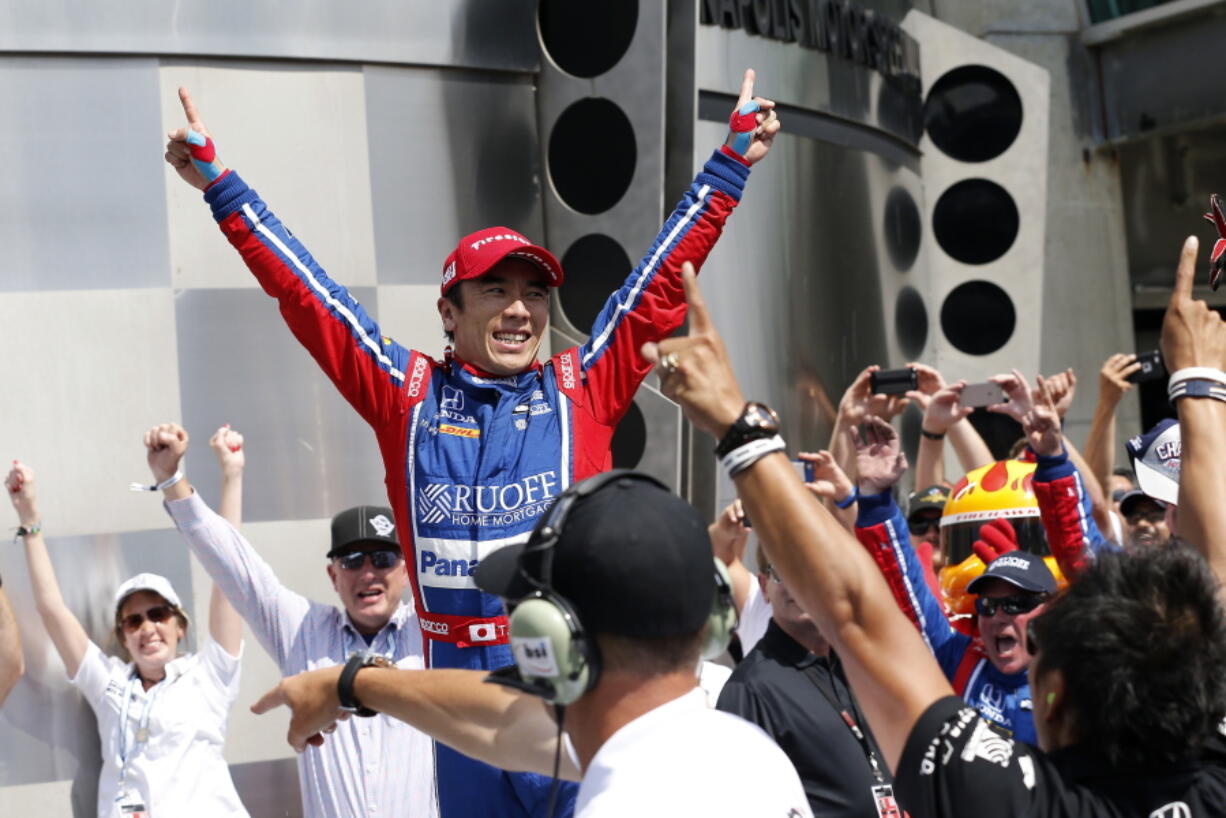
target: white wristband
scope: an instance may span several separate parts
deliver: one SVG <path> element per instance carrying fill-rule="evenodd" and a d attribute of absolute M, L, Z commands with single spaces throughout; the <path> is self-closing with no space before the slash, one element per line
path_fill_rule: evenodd
<path fill-rule="evenodd" d="M 1171 374 L 1168 383 L 1168 390 L 1173 390 L 1175 386 L 1187 380 L 1209 380 L 1226 386 L 1226 372 L 1210 367 L 1188 367 L 1176 371 Z"/>
<path fill-rule="evenodd" d="M 184 478 L 184 471 L 180 468 L 170 477 L 160 483 L 149 485 L 134 482 L 129 484 L 129 489 L 133 491 L 145 491 L 154 492 L 164 490 L 174 485 Z"/>
<path fill-rule="evenodd" d="M 751 441 L 730 452 L 722 458 L 721 463 L 727 472 L 730 478 L 735 476 L 766 455 L 776 452 L 785 450 L 786 446 L 783 440 L 779 435 Z"/>

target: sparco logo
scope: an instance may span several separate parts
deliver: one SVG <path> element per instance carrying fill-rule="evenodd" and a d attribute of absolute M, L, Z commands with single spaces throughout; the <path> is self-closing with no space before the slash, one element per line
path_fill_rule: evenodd
<path fill-rule="evenodd" d="M 513 234 L 496 234 L 496 235 L 485 237 L 475 242 L 470 245 L 471 249 L 475 251 L 485 245 L 496 241 L 507 240 L 511 240 L 528 246 L 531 243 L 521 236 Z"/>
<path fill-rule="evenodd" d="M 445 623 L 422 618 L 420 622 L 422 630 L 438 635 L 445 636 L 449 634 L 449 625 Z"/>
<path fill-rule="evenodd" d="M 562 373 L 562 383 L 564 388 L 571 389 L 575 388 L 575 379 L 572 359 L 571 358 L 572 353 L 568 351 L 561 357 L 560 362 Z"/>
<path fill-rule="evenodd" d="M 408 389 L 408 393 L 410 397 L 419 397 L 421 394 L 422 382 L 427 369 L 427 364 L 424 357 L 417 356 L 412 371 Z"/>
<path fill-rule="evenodd" d="M 431 483 L 417 491 L 417 511 L 419 521 L 424 524 L 446 524 L 470 526 L 502 526 L 514 524 L 537 517 L 545 511 L 557 493 L 559 483 L 556 470 L 528 476 L 514 483 L 477 486 Z"/>

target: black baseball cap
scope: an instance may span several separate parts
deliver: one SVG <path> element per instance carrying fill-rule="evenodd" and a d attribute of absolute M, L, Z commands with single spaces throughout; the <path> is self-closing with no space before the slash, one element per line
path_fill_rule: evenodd
<path fill-rule="evenodd" d="M 966 588 L 967 593 L 976 593 L 975 586 L 981 586 L 989 579 L 994 578 L 1002 580 L 1026 591 L 1053 594 L 1057 589 L 1057 582 L 1042 557 L 1024 551 L 1016 550 L 1005 553 L 993 560 L 982 574 L 970 582 Z"/>
<path fill-rule="evenodd" d="M 950 495 L 949 489 L 941 485 L 932 485 L 912 493 L 909 497 L 907 515 L 909 521 L 917 512 L 930 509 L 942 514 Z"/>
<path fill-rule="evenodd" d="M 380 506 L 358 506 L 343 511 L 334 516 L 331 523 L 331 547 L 326 556 L 330 559 L 340 554 L 355 550 L 354 546 L 368 543 L 401 551 L 400 543 L 396 537 L 393 513 L 389 508 Z"/>
<path fill-rule="evenodd" d="M 1122 516 L 1128 517 L 1140 502 L 1148 501 L 1154 504 L 1159 508 L 1165 510 L 1167 504 L 1160 500 L 1150 496 L 1140 489 L 1133 489 L 1126 492 L 1119 500 L 1119 511 Z"/>
<path fill-rule="evenodd" d="M 593 493 L 575 499 L 565 518 L 550 558 L 533 545 L 539 542 L 542 529 L 552 521 L 548 512 L 538 523 L 528 543 L 507 546 L 482 559 L 474 576 L 479 589 L 511 601 L 519 601 L 538 589 L 530 578 L 540 581 L 547 565 L 551 576 L 550 587 L 574 607 L 583 626 L 591 632 L 639 638 L 682 636 L 698 632 L 710 615 L 714 601 L 713 558 L 706 523 L 694 507 L 651 480 L 624 475 Z"/>

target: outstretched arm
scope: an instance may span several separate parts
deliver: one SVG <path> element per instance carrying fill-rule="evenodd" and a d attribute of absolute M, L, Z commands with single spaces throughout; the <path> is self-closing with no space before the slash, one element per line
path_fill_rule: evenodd
<path fill-rule="evenodd" d="M 24 536 L 27 564 L 34 592 L 36 608 L 70 678 L 74 678 L 89 645 L 89 638 L 79 621 L 66 606 L 41 531 L 41 516 L 39 512 L 34 474 L 31 468 L 15 460 L 5 482 L 21 527 L 35 531 Z"/>
<path fill-rule="evenodd" d="M 745 515 L 739 500 L 734 500 L 720 514 L 715 521 L 708 526 L 708 534 L 712 544 L 713 555 L 724 563 L 728 571 L 732 587 L 733 600 L 738 614 L 743 610 L 750 593 L 750 587 L 754 580 L 743 563 L 743 558 L 749 532 L 745 524 Z"/>
<path fill-rule="evenodd" d="M 245 454 L 242 435 L 232 429 L 227 424 L 217 430 L 208 442 L 217 456 L 222 475 L 219 514 L 237 530 L 241 525 L 242 515 L 242 477 L 245 464 Z M 219 584 L 214 582 L 211 589 L 209 616 L 210 635 L 230 656 L 238 656 L 242 646 L 242 621 L 237 611 L 226 598 Z"/>
<path fill-rule="evenodd" d="M 755 108 L 743 117 L 734 113 L 733 128 L 740 122 L 749 145 L 734 148 L 728 144 L 714 153 L 665 222 L 657 237 L 618 291 L 612 294 L 594 322 L 588 341 L 579 349 L 579 366 L 590 397 L 587 401 L 601 423 L 612 424 L 620 420 L 639 386 L 650 370 L 637 353 L 643 343 L 666 338 L 684 322 L 686 309 L 679 268 L 684 260 L 700 268 L 722 232 L 723 225 L 740 200 L 752 165 L 766 157 L 780 126 L 771 101 L 754 95 L 754 72 L 746 70 L 736 111 Z M 564 390 L 569 379 L 563 378 Z"/>
<path fill-rule="evenodd" d="M 279 664 L 283 662 L 311 603 L 281 585 L 272 570 L 235 528 L 209 508 L 194 490 L 186 477 L 163 490 L 167 509 L 195 555 L 232 605 L 247 622 L 261 643 Z M 148 461 L 155 480 L 161 482 L 175 474 L 188 444 L 186 432 L 176 424 L 162 424 L 147 431 L 144 437 Z"/>
<path fill-rule="evenodd" d="M 0 589 L 0 706 L 24 673 L 24 664 L 20 636 L 10 603 L 4 591 Z"/>
<path fill-rule="evenodd" d="M 178 89 L 187 125 L 170 133 L 165 158 L 184 180 L 203 191 L 222 232 L 239 252 L 264 291 L 276 299 L 288 327 L 350 404 L 371 424 L 396 416 L 404 394 L 405 374 L 409 368 L 410 352 L 389 338 L 344 286 L 332 280 L 306 249 L 237 173 L 222 166 L 200 115 L 185 88 Z"/>
<path fill-rule="evenodd" d="M 1200 551 L 1222 582 L 1226 584 L 1226 403 L 1210 398 L 1183 398 L 1176 401 L 1182 439 L 1181 470 L 1179 482 L 1178 535 Z M 1204 367 L 1221 371 L 1226 368 L 1226 328 L 1219 313 L 1192 297 L 1198 244 L 1196 237 L 1189 237 L 1184 244 L 1175 278 L 1175 284 L 1163 322 L 1161 344 L 1164 359 L 1172 373 L 1192 367 Z"/>
<path fill-rule="evenodd" d="M 558 731 L 543 699 L 484 681 L 488 673 L 474 670 L 411 670 L 366 668 L 355 676 L 354 695 L 364 706 L 407 723 L 464 754 L 502 769 L 552 775 Z M 286 677 L 251 708 L 258 715 L 285 704 L 293 712 L 287 739 L 296 751 L 323 744 L 324 736 L 341 716 L 336 690 L 342 668 L 337 666 Z M 560 778 L 577 781 L 581 775 L 565 751 L 561 757 Z"/>
<path fill-rule="evenodd" d="M 910 730 L 928 705 L 953 691 L 918 633 L 890 598 L 889 590 L 871 559 L 849 533 L 809 494 L 782 453 L 764 456 L 734 477 L 739 493 L 765 543 L 790 543 L 793 547 L 771 551 L 773 565 L 839 653 L 859 701 L 891 767 L 896 765 Z M 675 367 L 659 368 L 666 394 L 679 402 L 693 423 L 719 439 L 739 415 L 745 402 L 731 370 L 724 347 L 705 309 L 692 272 L 685 277 L 691 320 L 691 335 L 644 346 L 643 355 L 657 365 L 662 356 L 676 351 Z"/>
<path fill-rule="evenodd" d="M 1098 399 L 1084 448 L 1084 456 L 1088 469 L 1104 489 L 1110 485 L 1110 477 L 1114 468 L 1116 440 L 1116 410 L 1124 395 L 1135 386 L 1127 378 L 1142 367 L 1137 361 L 1135 354 L 1116 353 L 1107 359 L 1100 371 Z"/>

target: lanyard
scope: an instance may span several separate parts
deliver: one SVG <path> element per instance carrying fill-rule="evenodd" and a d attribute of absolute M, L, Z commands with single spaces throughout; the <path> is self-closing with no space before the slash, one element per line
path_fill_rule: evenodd
<path fill-rule="evenodd" d="M 803 669 L 806 674 L 839 715 L 861 747 L 872 769 L 875 778 L 879 784 L 885 783 L 877 757 L 853 714 L 857 710 L 853 695 L 850 699 L 850 710 L 842 705 L 837 699 L 833 681 L 835 672 L 834 659 L 832 658 L 827 661 L 831 677 L 826 680 L 812 663 Z M 829 681 L 830 690 L 825 686 Z"/>
<path fill-rule="evenodd" d="M 152 694 L 146 697 L 134 737 L 134 742 L 130 753 L 127 741 L 127 731 L 129 707 L 137 686 L 141 683 L 139 673 L 134 671 L 126 686 L 118 729 L 118 764 L 120 768 L 118 794 L 122 797 L 127 762 L 149 738 L 148 726 L 154 704 L 163 691 L 169 686 L 171 679 L 169 674 L 159 683 L 153 687 Z"/>

